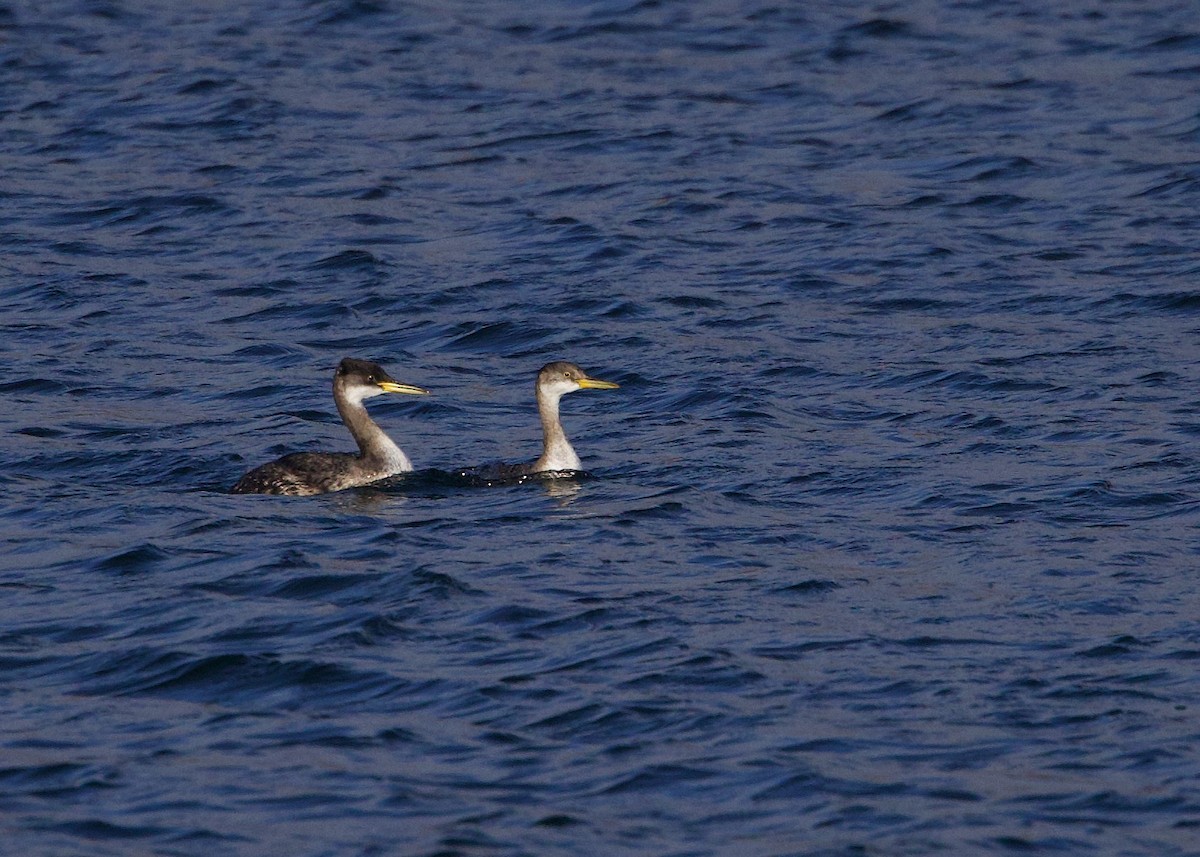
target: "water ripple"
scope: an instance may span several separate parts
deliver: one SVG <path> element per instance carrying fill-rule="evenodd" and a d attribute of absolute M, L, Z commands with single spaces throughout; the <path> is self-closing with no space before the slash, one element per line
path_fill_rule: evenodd
<path fill-rule="evenodd" d="M 1195 556 L 1199 495 L 1195 256 L 1197 28 L 1189 5 L 1114 2 L 1086 10 L 935 2 L 883 9 L 841 4 L 394 4 L 341 0 L 282 9 L 246 4 L 221 11 L 52 0 L 36 9 L 0 5 L 4 276 L 0 288 L 5 343 L 0 654 L 5 850 L 22 854 L 685 854 L 913 854 L 1033 851 L 1179 856 L 1195 851 Z M 310 498 L 236 497 L 226 489 L 250 465 L 293 450 L 353 448 L 328 395 L 331 370 L 343 356 L 370 356 L 433 392 L 419 402 L 372 399 L 369 410 L 415 460 L 419 470 L 361 490 Z M 562 418 L 587 474 L 503 481 L 465 472 L 478 462 L 530 460 L 541 441 L 531 386 L 539 365 L 567 358 L 622 384 L 611 396 L 564 398 Z"/>

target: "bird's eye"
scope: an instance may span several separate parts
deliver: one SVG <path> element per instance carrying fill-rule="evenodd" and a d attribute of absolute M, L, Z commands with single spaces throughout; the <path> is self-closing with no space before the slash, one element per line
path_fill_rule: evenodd
<path fill-rule="evenodd" d="M 370 383 L 375 383 L 376 379 L 374 375 L 368 375 L 366 380 Z"/>

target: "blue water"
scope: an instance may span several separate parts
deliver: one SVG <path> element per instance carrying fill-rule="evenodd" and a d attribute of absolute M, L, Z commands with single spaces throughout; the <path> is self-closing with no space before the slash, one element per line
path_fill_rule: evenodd
<path fill-rule="evenodd" d="M 860 2 L 191 3 L 54 0 L 0 3 L 0 474 L 0 853 L 19 855 L 750 855 L 1200 855 L 1200 256 L 1200 23 L 1194 3 Z M 371 409 L 420 469 L 379 487 L 308 499 L 227 494 L 245 470 L 288 451 L 351 448 L 328 395 L 332 369 L 343 355 L 372 358 L 433 396 L 373 399 Z M 456 468 L 538 454 L 532 376 L 549 359 L 570 359 L 622 389 L 567 396 L 562 415 L 590 477 L 492 488 L 455 478 Z"/>

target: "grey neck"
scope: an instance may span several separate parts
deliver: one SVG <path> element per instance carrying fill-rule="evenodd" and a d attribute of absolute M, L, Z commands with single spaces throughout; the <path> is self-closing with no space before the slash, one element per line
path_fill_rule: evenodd
<path fill-rule="evenodd" d="M 335 389 L 335 402 L 341 418 L 358 445 L 360 456 L 365 463 L 381 470 L 388 470 L 394 472 L 403 472 L 412 470 L 412 464 L 406 455 L 371 418 L 362 402 L 354 400 L 341 389 Z"/>

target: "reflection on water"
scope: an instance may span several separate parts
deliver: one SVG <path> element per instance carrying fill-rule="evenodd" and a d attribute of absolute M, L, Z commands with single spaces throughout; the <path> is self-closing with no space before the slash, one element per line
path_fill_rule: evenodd
<path fill-rule="evenodd" d="M 580 492 L 582 487 L 579 481 L 569 476 L 560 475 L 555 478 L 545 478 L 541 480 L 541 487 L 549 497 L 556 499 L 560 508 L 567 508 Z"/>

